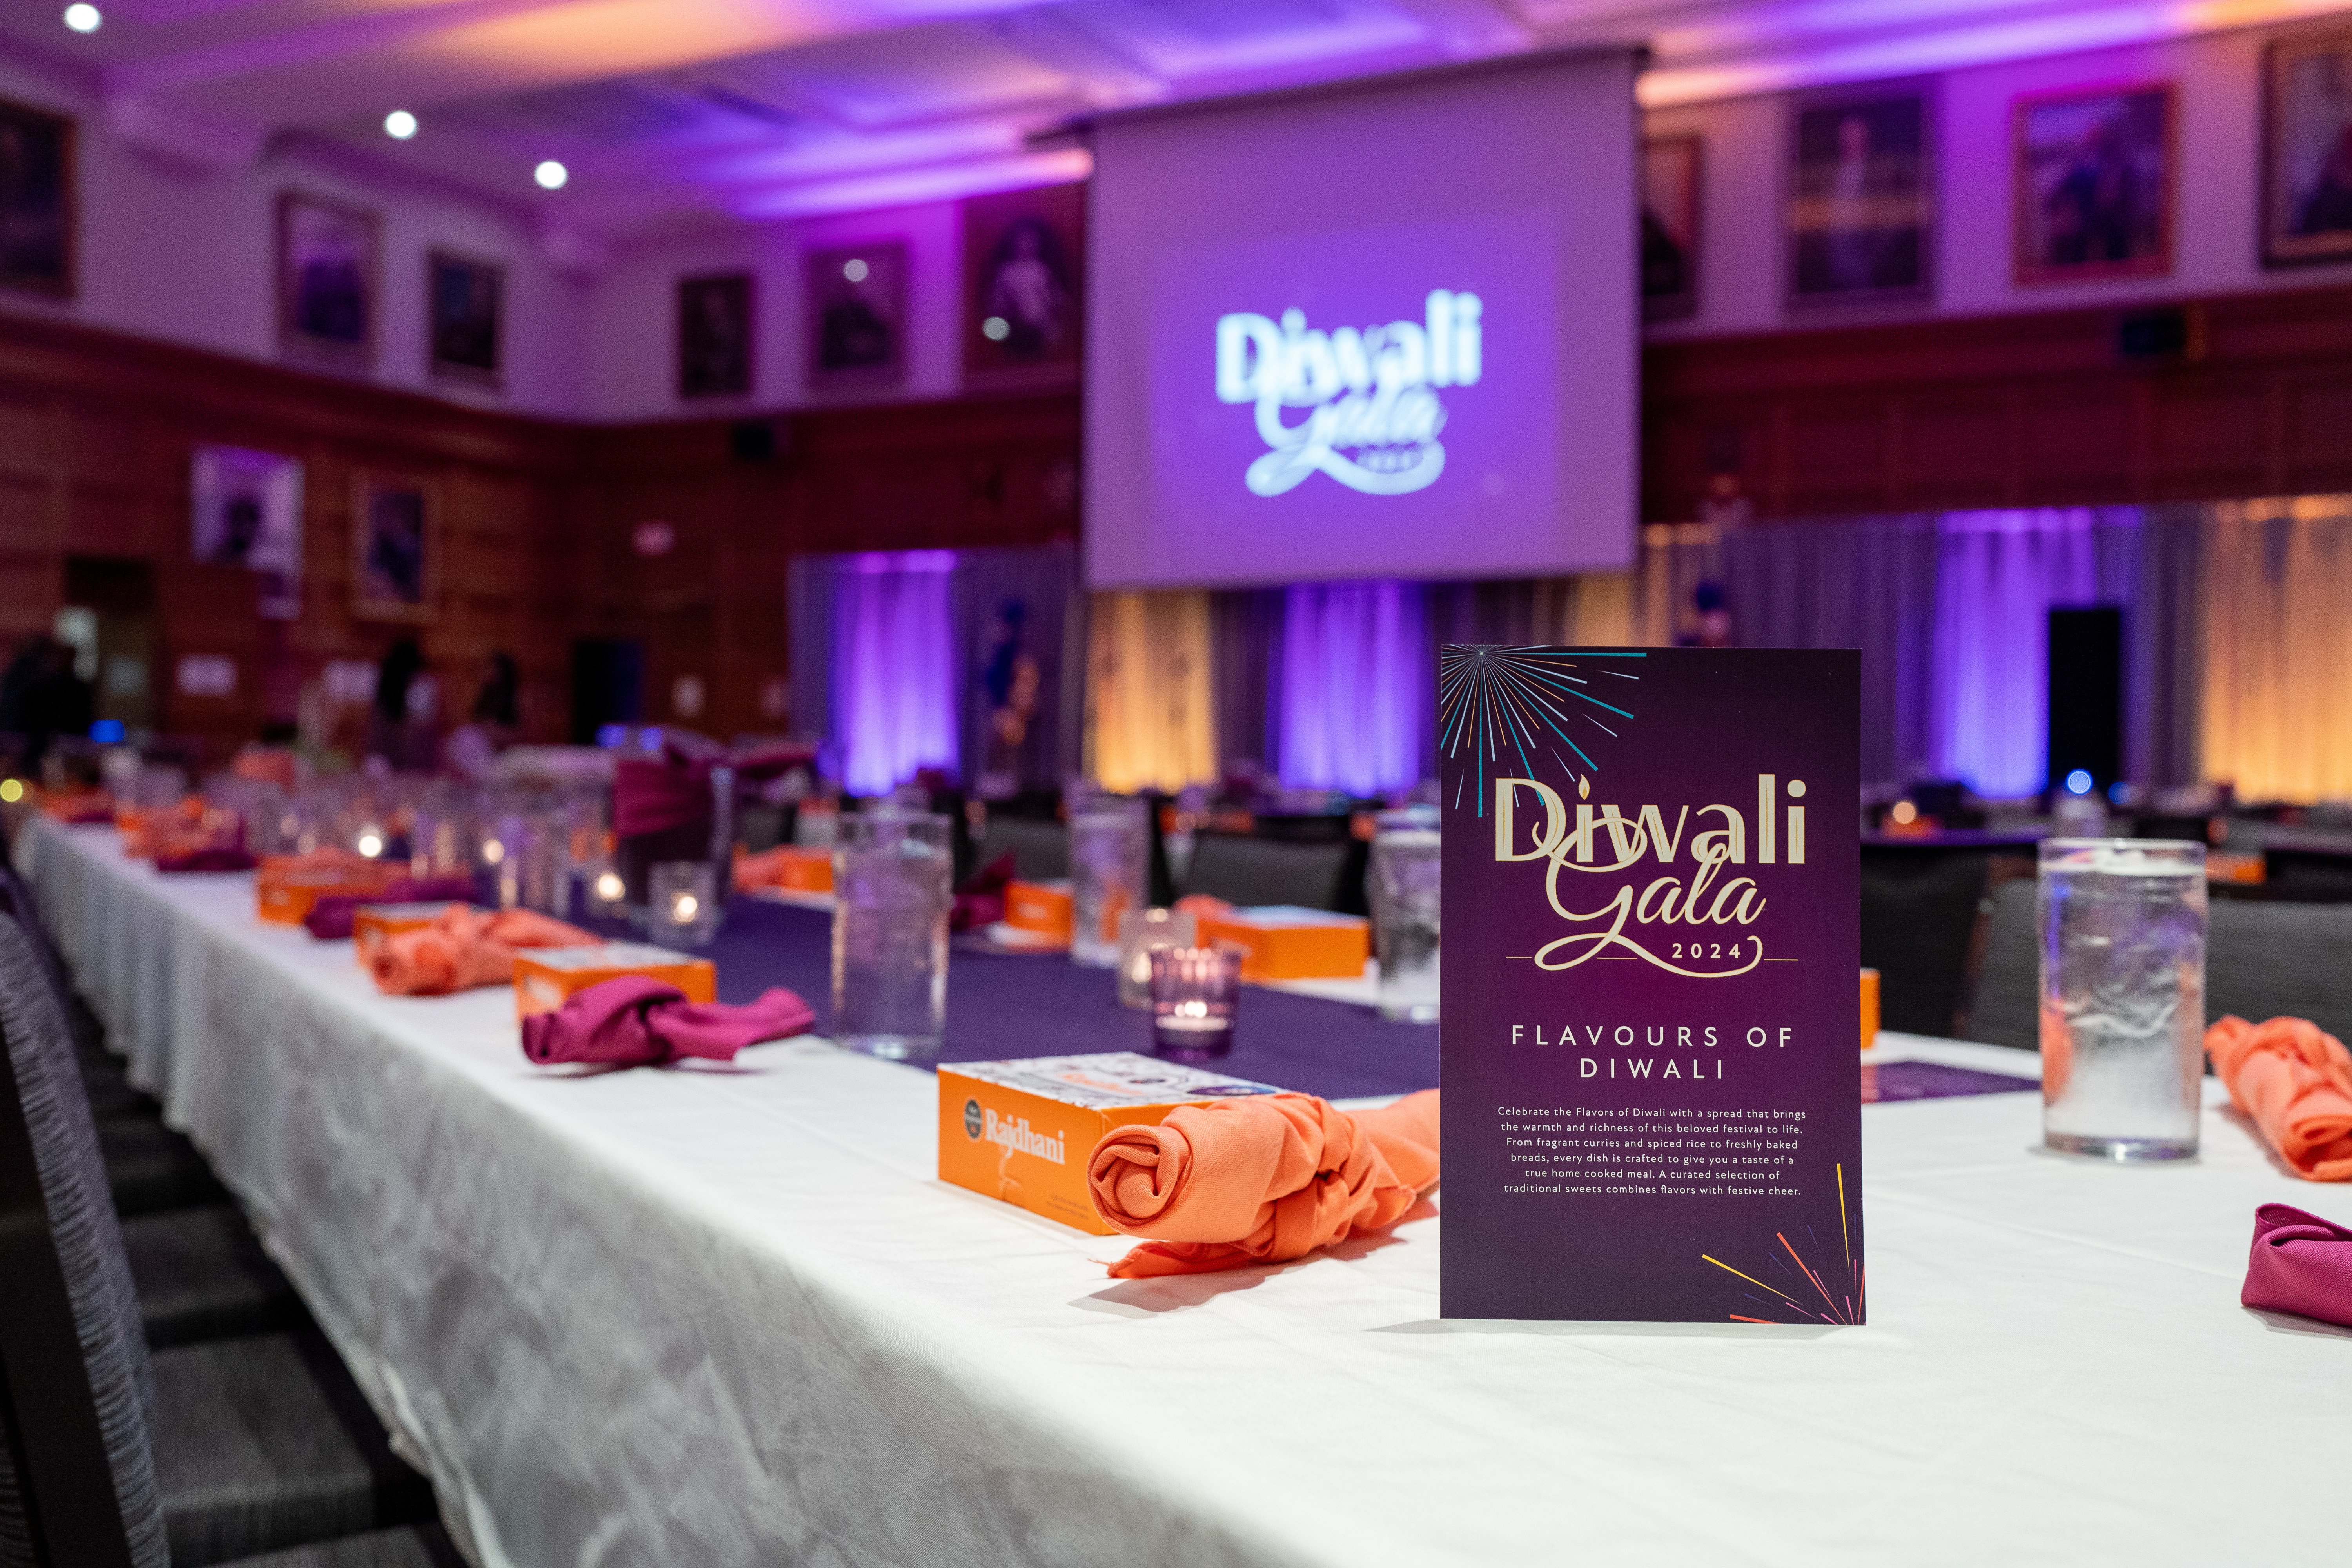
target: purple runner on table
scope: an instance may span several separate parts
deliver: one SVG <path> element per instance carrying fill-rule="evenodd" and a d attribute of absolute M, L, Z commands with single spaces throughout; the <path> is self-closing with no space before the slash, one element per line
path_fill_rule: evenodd
<path fill-rule="evenodd" d="M 1152 1049 L 1149 1015 L 1118 1005 L 1112 971 L 1076 968 L 1065 954 L 1000 955 L 951 951 L 943 1061 L 968 1061 Z M 1215 1065 L 1231 1075 L 1330 1099 L 1400 1094 L 1437 1083 L 1436 1026 L 1389 1023 L 1370 1008 L 1245 986 L 1234 1052 Z M 718 966 L 719 1001 L 750 1002 L 769 987 L 784 986 L 807 998 L 817 1012 L 820 1033 L 829 1026 L 830 915 L 749 897 L 730 900 L 725 925 L 707 954 Z"/>
<path fill-rule="evenodd" d="M 1863 1103 L 1871 1103 L 2037 1090 L 2039 1080 L 1926 1062 L 1897 1061 L 1862 1064 Z"/>

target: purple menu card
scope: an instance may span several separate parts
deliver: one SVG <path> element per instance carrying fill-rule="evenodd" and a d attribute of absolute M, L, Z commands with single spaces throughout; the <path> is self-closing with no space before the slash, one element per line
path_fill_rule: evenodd
<path fill-rule="evenodd" d="M 1844 650 L 1602 649 L 1458 646 L 1443 649 L 1439 684 L 1444 829 L 1442 1315 L 1465 1318 L 1862 1323 L 1865 1316 L 1859 1100 L 1858 654 Z"/>

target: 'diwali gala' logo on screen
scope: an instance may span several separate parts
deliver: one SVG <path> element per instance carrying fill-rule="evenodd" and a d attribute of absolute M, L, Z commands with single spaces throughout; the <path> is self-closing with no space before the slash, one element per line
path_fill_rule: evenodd
<path fill-rule="evenodd" d="M 1444 468 L 1445 453 L 1438 437 L 1448 417 L 1439 389 L 1475 385 L 1483 370 L 1482 301 L 1476 294 L 1435 289 L 1426 296 L 1423 320 L 1329 331 L 1309 328 L 1304 310 L 1291 308 L 1278 321 L 1255 313 L 1226 313 L 1216 324 L 1216 393 L 1226 405 L 1254 405 L 1257 433 L 1270 449 L 1249 464 L 1244 482 L 1258 496 L 1284 495 L 1318 471 L 1353 490 L 1374 495 L 1405 495 L 1433 484 Z"/>

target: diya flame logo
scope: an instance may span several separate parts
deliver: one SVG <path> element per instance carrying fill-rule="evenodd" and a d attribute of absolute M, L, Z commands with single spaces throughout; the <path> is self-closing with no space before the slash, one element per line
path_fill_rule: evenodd
<path fill-rule="evenodd" d="M 1400 495 L 1425 489 L 1443 474 L 1445 454 L 1438 437 L 1448 416 L 1437 389 L 1476 384 L 1483 373 L 1483 302 L 1475 293 L 1436 289 L 1427 294 L 1423 321 L 1402 321 L 1365 328 L 1310 329 L 1302 309 L 1286 310 L 1278 321 L 1250 312 L 1221 316 L 1216 326 L 1216 393 L 1224 405 L 1254 405 L 1257 433 L 1270 449 L 1249 465 L 1244 480 L 1254 495 L 1284 495 L 1318 471 L 1361 494 Z M 1304 419 L 1289 424 L 1287 410 L 1307 410 Z"/>

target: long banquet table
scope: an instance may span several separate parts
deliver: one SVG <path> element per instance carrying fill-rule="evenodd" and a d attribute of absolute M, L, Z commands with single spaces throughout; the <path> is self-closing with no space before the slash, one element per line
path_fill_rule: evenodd
<path fill-rule="evenodd" d="M 1873 1105 L 1864 1110 L 1873 1321 L 1864 1328 L 1440 1321 L 1434 1217 L 1290 1267 L 1148 1283 L 1104 1277 L 1123 1240 L 1086 1237 L 934 1180 L 935 1079 L 807 1038 L 752 1048 L 737 1066 L 586 1074 L 533 1069 L 520 1054 L 508 991 L 404 1000 L 376 996 L 342 945 L 256 921 L 248 876 L 163 878 L 120 855 L 111 832 L 33 824 L 16 850 L 76 975 L 143 1083 L 215 1163 L 483 1565 L 923 1564 L 1978 1563 L 1987 1561 L 2298 1562 L 2336 1538 L 2352 1482 L 2352 1331 L 2247 1311 L 2236 1301 L 2256 1204 L 2280 1199 L 2352 1222 L 2352 1192 L 2289 1179 L 2210 1089 L 2202 1160 L 2179 1168 L 2118 1169 L 2038 1155 L 2036 1097 L 2013 1093 Z M 2027 1054 L 1895 1038 L 1880 1053 L 2030 1075 Z"/>

